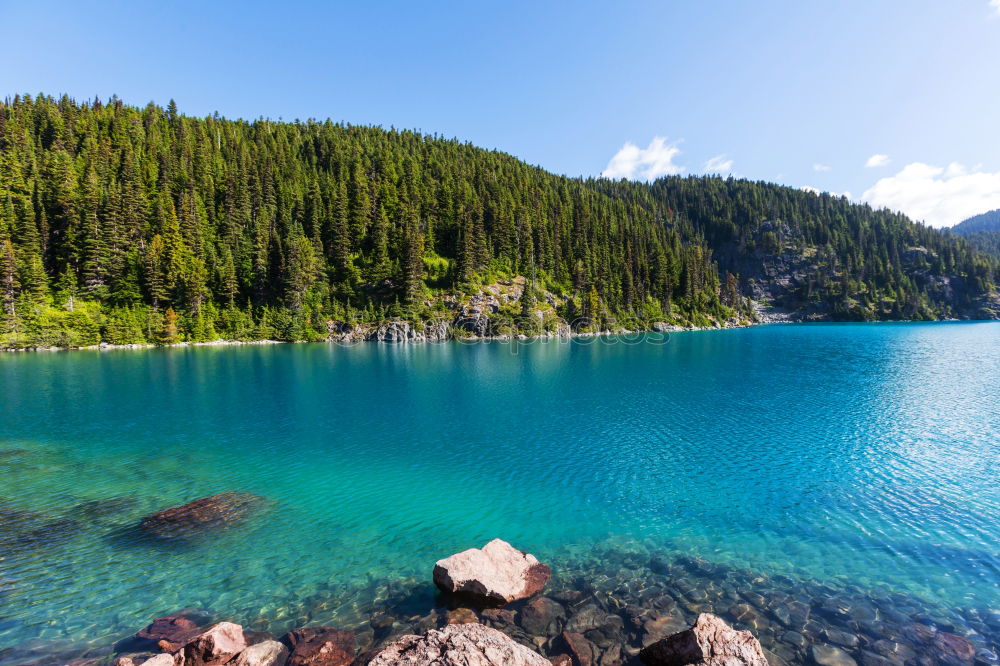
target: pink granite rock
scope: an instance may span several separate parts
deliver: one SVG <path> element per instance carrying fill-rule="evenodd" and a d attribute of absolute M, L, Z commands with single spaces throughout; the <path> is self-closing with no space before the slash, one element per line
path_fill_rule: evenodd
<path fill-rule="evenodd" d="M 720 618 L 711 614 L 701 613 L 691 628 L 658 641 L 644 648 L 639 655 L 642 662 L 648 666 L 685 666 L 691 664 L 703 664 L 707 666 L 768 666 L 768 662 L 758 641 L 749 631 L 735 631 Z"/>
<path fill-rule="evenodd" d="M 486 604 L 503 604 L 533 596 L 542 590 L 550 578 L 551 572 L 548 566 L 539 562 L 534 556 L 518 550 L 500 539 L 494 539 L 481 549 L 469 549 L 436 562 L 433 574 L 434 583 L 445 593 L 465 595 Z"/>
<path fill-rule="evenodd" d="M 431 630 L 422 636 L 410 635 L 404 636 L 383 648 L 360 658 L 358 663 L 364 666 L 551 666 L 551 662 L 537 653 L 509 638 L 506 634 L 480 624 L 471 623 L 449 625 L 440 630 Z"/>
<path fill-rule="evenodd" d="M 241 626 L 230 622 L 220 622 L 194 638 L 182 648 L 184 666 L 221 666 L 227 662 L 246 648 L 246 643 Z"/>

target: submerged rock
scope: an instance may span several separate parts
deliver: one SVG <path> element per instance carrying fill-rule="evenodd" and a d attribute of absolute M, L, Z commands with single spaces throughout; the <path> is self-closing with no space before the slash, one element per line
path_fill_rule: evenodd
<path fill-rule="evenodd" d="M 329 627 L 314 627 L 293 630 L 281 638 L 281 642 L 290 648 L 291 652 L 286 666 L 346 666 L 354 661 L 355 653 L 355 636 L 353 632 Z"/>
<path fill-rule="evenodd" d="M 941 632 L 934 637 L 933 644 L 938 660 L 946 666 L 967 666 L 972 664 L 976 657 L 976 651 L 974 647 L 967 639 L 951 633 Z"/>
<path fill-rule="evenodd" d="M 253 494 L 228 492 L 199 499 L 184 505 L 167 509 L 142 519 L 140 525 L 146 532 L 159 538 L 170 539 L 182 539 L 196 536 L 208 530 L 229 526 L 246 518 L 259 509 L 264 504 L 264 499 Z"/>
<path fill-rule="evenodd" d="M 815 663 L 821 666 L 857 666 L 857 662 L 846 652 L 840 648 L 829 645 L 818 644 L 812 646 L 812 656 Z"/>
<path fill-rule="evenodd" d="M 559 644 L 572 659 L 572 663 L 576 666 L 591 666 L 599 652 L 591 642 L 582 634 L 574 632 L 564 631 L 560 636 Z"/>
<path fill-rule="evenodd" d="M 165 652 L 176 652 L 202 632 L 202 628 L 208 619 L 194 611 L 184 610 L 161 618 L 157 618 L 149 625 L 135 634 L 128 647 L 156 649 Z"/>
<path fill-rule="evenodd" d="M 555 635 L 559 630 L 559 623 L 565 619 L 566 614 L 564 608 L 557 602 L 547 597 L 538 597 L 525 605 L 520 612 L 518 621 L 521 627 L 528 633 L 542 636 Z"/>
<path fill-rule="evenodd" d="M 539 562 L 534 556 L 518 550 L 500 539 L 494 539 L 481 549 L 469 549 L 436 562 L 433 574 L 434 583 L 443 591 L 447 593 L 464 595 L 486 604 L 499 605 L 530 597 L 541 591 L 552 575 L 548 566 Z"/>
<path fill-rule="evenodd" d="M 230 622 L 220 622 L 194 638 L 182 648 L 184 666 L 221 666 L 240 653 L 246 648 L 246 643 L 241 626 Z"/>
<path fill-rule="evenodd" d="M 412 635 L 404 636 L 385 647 L 362 656 L 357 663 L 361 666 L 550 666 L 551 662 L 537 653 L 514 641 L 504 633 L 480 624 L 454 624 L 439 630 L 431 630 L 422 636 Z"/>
<path fill-rule="evenodd" d="M 735 631 L 717 616 L 702 612 L 691 628 L 663 639 L 644 648 L 639 655 L 642 662 L 648 666 L 683 666 L 689 664 L 704 664 L 712 666 L 769 666 L 759 641 L 749 631 Z"/>
<path fill-rule="evenodd" d="M 134 509 L 139 503 L 137 498 L 129 496 L 120 496 L 101 499 L 89 500 L 76 505 L 70 512 L 75 516 L 92 521 L 97 521 L 126 513 Z"/>

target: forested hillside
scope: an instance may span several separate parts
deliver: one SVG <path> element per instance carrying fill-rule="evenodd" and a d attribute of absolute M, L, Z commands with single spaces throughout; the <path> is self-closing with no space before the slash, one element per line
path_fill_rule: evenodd
<path fill-rule="evenodd" d="M 951 228 L 951 232 L 965 238 L 968 243 L 977 249 L 1000 260 L 1000 208 L 970 218 Z"/>
<path fill-rule="evenodd" d="M 768 267 L 785 256 L 807 260 L 808 271 L 794 293 L 803 313 L 857 319 L 987 316 L 977 309 L 991 291 L 995 266 L 962 242 L 894 215 L 774 185 L 715 179 L 665 179 L 649 185 L 560 178 L 504 154 L 413 132 L 311 121 L 286 123 L 184 117 L 175 106 L 134 108 L 119 101 L 78 103 L 68 98 L 17 96 L 0 104 L 0 346 L 196 341 L 216 339 L 324 339 L 336 325 L 400 318 L 415 322 L 452 317 L 487 286 L 527 284 L 504 314 L 521 315 L 515 329 L 531 334 L 569 320 L 594 330 L 629 321 L 703 325 L 738 321 L 750 315 L 748 296 L 767 298 Z"/>
<path fill-rule="evenodd" d="M 960 240 L 912 221 L 900 214 L 853 203 L 842 197 L 813 193 L 763 182 L 707 177 L 663 178 L 649 185 L 620 182 L 597 181 L 594 187 L 623 201 L 637 202 L 657 217 L 674 216 L 691 227 L 712 248 L 722 270 L 741 275 L 752 296 L 785 310 L 794 319 L 879 320 L 890 319 L 994 318 L 998 307 L 992 294 L 998 264 Z"/>

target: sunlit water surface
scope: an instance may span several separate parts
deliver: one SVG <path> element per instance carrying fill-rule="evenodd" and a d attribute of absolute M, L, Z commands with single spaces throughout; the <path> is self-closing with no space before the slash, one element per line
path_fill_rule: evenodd
<path fill-rule="evenodd" d="M 568 342 L 337 346 L 318 344 L 0 355 L 0 648 L 38 640 L 107 642 L 133 632 L 155 616 L 184 607 L 208 608 L 242 623 L 269 621 L 274 632 L 294 624 L 315 589 L 345 589 L 412 575 L 426 580 L 436 558 L 500 537 L 553 563 L 608 538 L 653 544 L 727 564 L 824 583 L 888 589 L 946 608 L 1000 609 L 1000 324 L 798 325 L 680 334 L 634 344 L 605 339 Z M 145 514 L 229 489 L 268 497 L 271 509 L 245 526 L 192 544 L 167 546 L 136 537 L 133 525 Z M 86 502 L 113 499 L 104 511 Z"/>

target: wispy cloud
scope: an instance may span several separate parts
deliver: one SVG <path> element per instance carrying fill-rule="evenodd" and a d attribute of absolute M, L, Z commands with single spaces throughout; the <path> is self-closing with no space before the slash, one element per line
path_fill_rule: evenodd
<path fill-rule="evenodd" d="M 874 168 L 883 167 L 889 164 L 890 160 L 889 156 L 885 154 L 874 154 L 865 162 L 865 167 L 870 168 Z M 996 1 L 1000 3 L 1000 0 Z"/>
<path fill-rule="evenodd" d="M 848 199 L 854 199 L 853 195 L 850 191 L 838 192 L 833 192 L 824 190 L 811 186 L 802 186 L 798 189 L 808 192 L 819 195 L 819 194 L 826 193 L 836 197 L 845 197 Z"/>
<path fill-rule="evenodd" d="M 734 163 L 734 161 L 723 154 L 712 157 L 704 163 L 703 171 L 706 173 L 731 173 Z"/>
<path fill-rule="evenodd" d="M 823 172 L 830 171 L 831 167 L 827 165 L 819 163 L 815 163 L 813 166 L 813 169 L 818 172 Z"/>
<path fill-rule="evenodd" d="M 1000 172 L 993 173 L 982 171 L 976 167 L 970 170 L 958 163 L 952 163 L 946 168 L 915 162 L 907 165 L 895 175 L 880 179 L 862 195 L 862 200 L 876 207 L 882 207 L 900 211 L 917 220 L 921 220 L 935 227 L 951 226 L 973 215 L 1000 207 Z"/>
<path fill-rule="evenodd" d="M 686 168 L 677 164 L 673 161 L 682 151 L 674 144 L 668 143 L 666 138 L 657 136 L 653 138 L 648 147 L 642 149 L 628 141 L 611 159 L 601 176 L 610 179 L 653 180 L 662 176 L 681 174 Z"/>
<path fill-rule="evenodd" d="M 990 6 L 996 10 L 998 15 L 1000 15 L 1000 0 L 990 0 Z"/>

